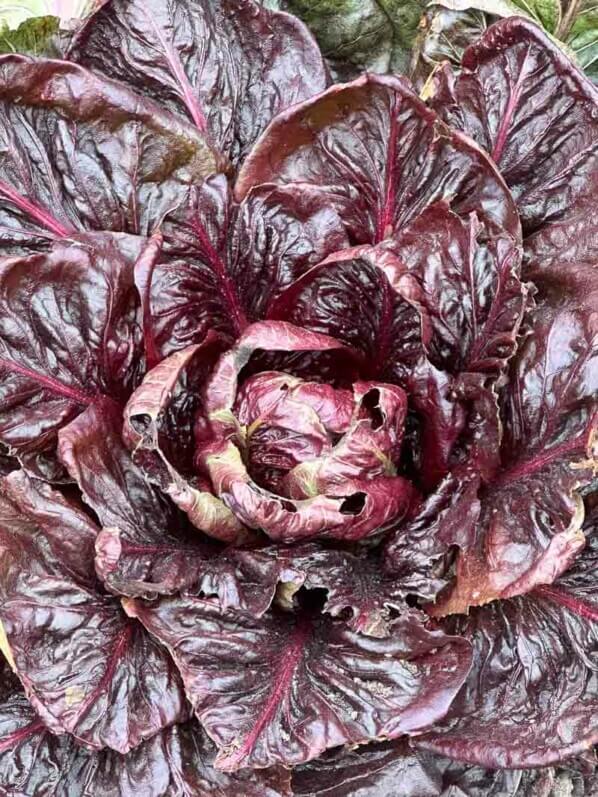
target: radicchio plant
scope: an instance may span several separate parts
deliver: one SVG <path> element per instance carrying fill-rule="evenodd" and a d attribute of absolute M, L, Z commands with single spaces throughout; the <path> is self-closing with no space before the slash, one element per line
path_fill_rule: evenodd
<path fill-rule="evenodd" d="M 245 0 L 108 0 L 75 35 L 66 62 L 11 55 L 0 58 L 0 440 L 4 448 L 0 494 L 0 646 L 6 658 L 0 689 L 0 790 L 10 795 L 321 797 L 408 795 L 545 793 L 558 775 L 546 766 L 575 762 L 582 788 L 592 789 L 588 750 L 598 739 L 597 452 L 598 400 L 598 92 L 535 26 L 516 17 L 498 23 L 465 53 L 460 73 L 438 70 L 426 105 L 403 77 L 367 75 L 333 87 L 313 40 L 297 19 Z"/>

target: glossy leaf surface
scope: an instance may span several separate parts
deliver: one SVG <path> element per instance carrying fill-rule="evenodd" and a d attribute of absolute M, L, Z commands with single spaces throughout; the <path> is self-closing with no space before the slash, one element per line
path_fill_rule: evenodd
<path fill-rule="evenodd" d="M 35 710 L 55 733 L 70 733 L 92 748 L 108 747 L 123 754 L 170 724 L 185 718 L 187 711 L 179 676 L 167 653 L 140 626 L 125 615 L 118 600 L 105 595 L 94 575 L 93 558 L 97 529 L 83 513 L 46 485 L 28 479 L 23 472 L 15 472 L 4 479 L 0 529 L 4 553 L 0 575 L 2 602 L 0 615 L 17 673 Z"/>
<path fill-rule="evenodd" d="M 272 614 L 259 620 L 220 611 L 201 599 L 183 598 L 163 598 L 158 605 L 127 601 L 126 609 L 168 646 L 183 675 L 186 691 L 198 717 L 220 750 L 215 766 L 225 770 L 236 770 L 245 766 L 264 767 L 280 762 L 289 765 L 307 761 L 328 748 L 351 742 L 355 743 L 382 736 L 392 737 L 419 730 L 444 714 L 470 668 L 470 654 L 467 643 L 424 628 L 415 612 L 398 620 L 394 636 L 384 640 L 363 637 L 341 625 L 319 617 Z"/>
<path fill-rule="evenodd" d="M 268 11 L 252 1 L 162 0 L 149 5 L 141 0 L 117 0 L 106 5 L 91 17 L 77 36 L 70 50 L 70 57 L 88 67 L 124 82 L 179 115 L 189 119 L 235 162 L 244 155 L 271 118 L 283 109 L 324 89 L 326 85 L 326 71 L 317 47 L 307 30 L 297 19 L 282 13 Z"/>

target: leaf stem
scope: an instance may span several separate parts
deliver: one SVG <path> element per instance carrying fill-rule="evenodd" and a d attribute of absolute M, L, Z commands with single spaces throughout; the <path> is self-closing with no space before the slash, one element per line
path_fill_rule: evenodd
<path fill-rule="evenodd" d="M 570 0 L 570 1 L 561 19 L 556 31 L 556 37 L 562 41 L 566 41 L 582 4 L 582 0 Z"/>

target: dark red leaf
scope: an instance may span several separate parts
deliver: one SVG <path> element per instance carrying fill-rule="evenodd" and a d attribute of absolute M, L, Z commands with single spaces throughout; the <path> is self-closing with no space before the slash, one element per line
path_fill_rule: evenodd
<path fill-rule="evenodd" d="M 432 361 L 438 366 L 450 372 L 480 372 L 495 376 L 500 375 L 516 348 L 516 340 L 526 303 L 527 289 L 519 280 L 520 250 L 509 236 L 497 236 L 488 240 L 487 233 L 474 212 L 464 220 L 450 210 L 446 203 L 440 203 L 429 208 L 398 234 L 392 248 L 407 270 L 422 286 L 423 295 L 422 302 L 428 314 L 433 331 L 429 345 Z"/>
<path fill-rule="evenodd" d="M 31 463 L 32 455 L 52 453 L 56 442 L 56 433 L 86 407 L 106 397 L 123 399 L 136 383 L 142 366 L 142 348 L 132 263 L 140 239 L 106 234 L 89 234 L 71 241 L 57 243 L 50 251 L 25 258 L 5 258 L 0 267 L 0 438 L 10 451 Z"/>
<path fill-rule="evenodd" d="M 69 735 L 56 736 L 47 730 L 32 709 L 19 687 L 2 673 L 4 683 L 0 700 L 0 787 L 7 795 L 29 797 L 140 797 L 230 797 L 234 794 L 246 797 L 291 797 L 290 774 L 281 769 L 235 774 L 228 774 L 212 768 L 216 748 L 195 721 L 165 729 L 123 757 L 112 751 L 91 751 L 77 745 Z"/>
<path fill-rule="evenodd" d="M 596 460 L 596 436 L 598 381 L 597 315 L 592 309 L 596 296 L 586 308 L 540 306 L 533 319 L 533 332 L 521 346 L 512 366 L 509 386 L 503 397 L 505 440 L 502 451 L 503 467 L 481 495 L 481 509 L 475 544 L 458 557 L 456 584 L 431 611 L 435 614 L 462 612 L 471 606 L 524 593 L 541 584 L 549 584 L 571 564 L 586 542 L 581 527 L 584 515 L 579 489 L 591 478 Z"/>
<path fill-rule="evenodd" d="M 598 648 L 598 603 L 596 599 L 595 578 L 598 556 L 596 530 L 587 528 L 588 545 L 572 569 L 550 586 L 542 586 L 525 596 L 473 610 L 470 618 L 458 618 L 449 626 L 454 632 L 465 635 L 474 644 L 474 667 L 466 685 L 438 730 L 422 736 L 418 746 L 489 767 L 508 767 L 545 766 L 585 751 L 598 742 L 598 678 L 595 665 Z"/>
<path fill-rule="evenodd" d="M 407 608 L 405 599 L 409 591 L 400 580 L 384 572 L 377 556 L 369 556 L 309 546 L 305 550 L 300 547 L 272 553 L 287 566 L 279 575 L 280 584 L 276 599 L 277 604 L 286 608 L 296 608 L 296 596 L 299 589 L 310 590 L 325 590 L 326 596 L 322 610 L 345 621 L 351 629 L 365 635 L 380 638 L 388 637 L 393 631 L 393 619 Z"/>
<path fill-rule="evenodd" d="M 0 141 L 3 153 L 0 169 L 0 241 L 6 250 L 21 254 L 39 250 L 53 240 L 67 238 L 77 231 L 92 230 L 147 234 L 186 195 L 188 181 L 200 182 L 209 174 L 220 169 L 221 158 L 213 152 L 196 129 L 149 100 L 142 99 L 121 85 L 101 78 L 76 65 L 58 61 L 38 60 L 18 55 L 7 55 L 0 57 Z"/>
<path fill-rule="evenodd" d="M 319 188 L 336 207 L 355 243 L 374 243 L 390 237 L 434 203 L 445 200 L 454 212 L 464 218 L 474 211 L 485 225 L 505 229 L 517 238 L 519 234 L 519 223 L 513 203 L 501 179 L 487 156 L 461 134 L 451 131 L 419 99 L 405 81 L 392 77 L 364 75 L 352 83 L 333 87 L 323 94 L 281 113 L 269 126 L 243 164 L 234 192 L 238 199 L 245 197 L 251 188 L 265 182 L 289 183 L 306 182 Z"/>
<path fill-rule="evenodd" d="M 283 109 L 324 89 L 327 81 L 326 70 L 317 46 L 305 27 L 292 16 L 268 10 L 250 0 L 153 0 L 151 5 L 143 0 L 112 0 L 92 16 L 76 36 L 69 53 L 72 59 L 124 82 L 168 109 L 189 119 L 236 163 L 274 116 Z"/>
<path fill-rule="evenodd" d="M 577 797 L 584 797 L 582 773 L 574 772 L 557 774 L 554 769 L 532 770 L 488 770 L 454 761 L 419 750 L 414 750 L 405 741 L 370 745 L 352 750 L 335 751 L 294 770 L 292 782 L 295 797 L 396 797 L 479 797 L 558 797 L 560 791 L 573 786 L 578 789 L 572 793 Z"/>
<path fill-rule="evenodd" d="M 254 191 L 240 206 L 233 203 L 226 179 L 220 175 L 207 180 L 201 188 L 192 191 L 189 200 L 168 217 L 164 225 L 164 246 L 161 258 L 154 269 L 150 293 L 153 332 L 157 349 L 165 354 L 201 341 L 208 330 L 217 330 L 229 337 L 239 334 L 249 322 L 263 317 L 280 291 L 296 278 L 329 254 L 346 245 L 346 237 L 342 223 L 332 206 L 309 187 L 278 188 L 270 186 Z"/>
<path fill-rule="evenodd" d="M 597 221 L 594 211 L 598 189 L 598 118 L 596 114 L 598 91 L 552 39 L 533 23 L 517 17 L 496 22 L 463 56 L 463 69 L 457 78 L 447 66 L 438 73 L 432 105 L 449 124 L 463 130 L 492 155 L 515 198 L 522 222 L 525 237 L 526 263 L 525 276 L 541 283 L 545 267 L 562 270 L 596 262 L 598 251 Z"/>
<path fill-rule="evenodd" d="M 479 478 L 476 474 L 453 471 L 443 479 L 435 491 L 428 496 L 414 518 L 398 525 L 386 543 L 383 555 L 383 569 L 396 583 L 395 589 L 433 601 L 438 594 L 450 581 L 451 554 L 454 548 L 471 548 L 475 542 L 477 526 L 481 507 L 478 498 Z"/>
<path fill-rule="evenodd" d="M 17 471 L 3 480 L 0 525 L 3 553 L 0 568 L 1 620 L 16 670 L 31 704 L 54 733 L 68 732 L 92 748 L 109 747 L 123 754 L 165 727 L 184 718 L 187 711 L 179 676 L 169 656 L 140 626 L 125 615 L 118 600 L 103 593 L 93 568 L 94 546 L 98 530 L 88 518 L 55 491 Z"/>
<path fill-rule="evenodd" d="M 410 611 L 395 623 L 393 636 L 383 640 L 362 636 L 331 620 L 273 613 L 257 620 L 230 612 L 222 612 L 205 601 L 188 597 L 163 599 L 154 604 L 126 600 L 127 610 L 168 646 L 183 676 L 186 691 L 200 720 L 220 749 L 215 766 L 228 771 L 246 767 L 263 768 L 279 762 L 291 766 L 314 758 L 329 747 L 419 731 L 443 716 L 470 668 L 469 644 L 424 627 L 419 616 Z"/>

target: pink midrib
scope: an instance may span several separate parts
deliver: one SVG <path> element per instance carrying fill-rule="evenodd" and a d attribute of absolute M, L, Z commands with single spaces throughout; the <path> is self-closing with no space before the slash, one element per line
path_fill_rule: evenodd
<path fill-rule="evenodd" d="M 295 671 L 303 655 L 305 644 L 312 631 L 312 622 L 307 619 L 302 619 L 298 623 L 293 632 L 289 646 L 281 651 L 282 666 L 278 669 L 274 676 L 275 685 L 266 703 L 253 728 L 241 746 L 225 759 L 227 764 L 236 764 L 244 760 L 255 745 L 262 732 L 283 700 L 289 689 Z"/>
<path fill-rule="evenodd" d="M 598 622 L 598 606 L 594 606 L 570 594 L 561 588 L 547 585 L 543 585 L 536 588 L 533 592 L 537 595 L 547 599 L 570 610 L 577 615 L 592 622 Z"/>
<path fill-rule="evenodd" d="M 504 259 L 499 270 L 497 290 L 491 305 L 490 311 L 479 335 L 476 325 L 474 336 L 475 342 L 470 355 L 467 366 L 469 370 L 474 370 L 478 364 L 478 360 L 483 353 L 488 339 L 488 333 L 492 334 L 492 330 L 500 311 L 502 295 L 508 275 L 511 264 L 512 257 L 509 253 Z M 474 320 L 475 316 L 477 307 L 474 311 Z"/>
<path fill-rule="evenodd" d="M 29 215 L 34 221 L 47 229 L 58 237 L 66 237 L 72 234 L 74 230 L 68 228 L 57 220 L 45 209 L 27 199 L 21 195 L 10 186 L 4 182 L 0 180 L 0 195 L 4 196 L 17 207 Z"/>
<path fill-rule="evenodd" d="M 66 385 L 50 377 L 44 376 L 26 367 L 19 365 L 13 361 L 4 359 L 0 357 L 0 369 L 5 368 L 10 372 L 19 374 L 30 379 L 53 393 L 70 399 L 79 404 L 87 406 L 93 403 L 101 397 L 99 395 L 89 394 Z"/>
<path fill-rule="evenodd" d="M 247 327 L 248 323 L 246 316 L 243 310 L 235 287 L 227 273 L 226 265 L 212 244 L 202 223 L 195 217 L 192 223 L 192 228 L 199 239 L 209 265 L 218 278 L 221 285 L 228 306 L 234 321 L 235 331 L 239 334 Z"/>
<path fill-rule="evenodd" d="M 381 305 L 381 309 L 379 330 L 377 338 L 377 350 L 374 368 L 374 373 L 376 377 L 380 376 L 386 366 L 391 344 L 391 328 L 393 317 L 392 289 L 385 274 L 381 274 L 383 289 L 383 299 Z"/>
<path fill-rule="evenodd" d="M 43 723 L 39 720 L 35 720 L 23 728 L 9 735 L 0 741 L 0 753 L 7 751 L 13 750 L 18 743 L 39 732 L 44 732 L 47 730 Z"/>
<path fill-rule="evenodd" d="M 154 271 L 160 255 L 162 246 L 162 236 L 158 234 L 153 234 L 141 253 L 134 267 L 134 280 L 141 301 L 142 315 L 142 324 L 147 365 L 148 371 L 160 362 L 160 354 L 156 345 L 153 330 L 153 318 L 151 306 L 151 290 Z"/>
<path fill-rule="evenodd" d="M 118 636 L 109 659 L 108 664 L 102 676 L 97 684 L 88 696 L 81 706 L 76 715 L 76 720 L 79 724 L 95 703 L 98 696 L 102 691 L 111 681 L 119 661 L 123 656 L 123 651 L 127 648 L 129 641 L 133 634 L 133 624 L 127 623 L 125 627 Z"/>
<path fill-rule="evenodd" d="M 393 99 L 390 114 L 390 123 L 388 145 L 385 174 L 385 189 L 384 203 L 378 215 L 375 240 L 376 244 L 380 242 L 386 237 L 386 232 L 393 222 L 396 208 L 396 198 L 397 186 L 395 166 L 396 152 L 397 126 L 398 100 L 396 96 Z"/>
<path fill-rule="evenodd" d="M 508 469 L 499 474 L 494 482 L 494 486 L 502 487 L 508 484 L 530 475 L 540 470 L 558 458 L 574 453 L 583 451 L 587 435 L 584 434 L 559 445 Z"/>
<path fill-rule="evenodd" d="M 166 40 L 155 19 L 149 11 L 147 17 L 160 43 L 172 74 L 180 85 L 183 95 L 184 102 L 194 123 L 199 130 L 204 134 L 207 130 L 207 120 L 199 102 L 188 79 L 178 54 Z"/>
<path fill-rule="evenodd" d="M 526 70 L 527 61 L 529 56 L 529 47 L 522 62 L 519 74 L 515 83 L 511 90 L 503 118 L 500 125 L 492 152 L 492 158 L 497 164 L 502 156 L 515 111 L 519 103 L 524 83 L 527 77 Z"/>

